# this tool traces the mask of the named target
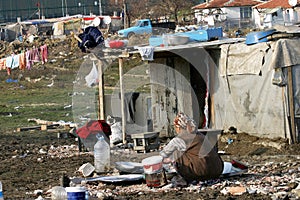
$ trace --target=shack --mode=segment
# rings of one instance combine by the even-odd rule
[[[148,60],[151,89],[151,109],[153,130],[159,132],[161,137],[170,137],[174,136],[172,121],[178,111],[182,111],[193,117],[198,123],[200,128],[209,128],[227,130],[232,126],[237,128],[238,132],[245,132],[255,136],[273,138],[284,138],[289,139],[290,143],[299,142],[300,112],[299,78],[300,68],[300,38],[284,38],[273,41],[264,42],[251,45],[247,45],[244,38],[231,38],[207,42],[190,43],[183,45],[163,47],[154,47],[153,52],[153,59]],[[120,55],[120,71],[122,71],[122,63],[124,58]],[[138,55],[141,51],[131,51],[130,55]]]

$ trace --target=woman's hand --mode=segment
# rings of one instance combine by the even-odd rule
[[[169,158],[164,158],[163,161],[164,164],[167,164],[172,162],[173,161]]]

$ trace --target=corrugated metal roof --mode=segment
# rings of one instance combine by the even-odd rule
[[[206,2],[192,7],[192,9],[203,9],[214,8],[231,7],[236,7],[249,6],[253,6],[261,3],[263,1],[257,0],[212,0],[207,3]]]
[[[219,46],[223,44],[231,44],[236,43],[245,42],[246,39],[244,38],[226,38],[218,40],[203,42],[192,42],[187,44],[181,45],[172,46],[162,47],[156,47],[154,48],[154,52],[172,52],[172,50],[181,50],[195,48],[207,48],[212,47]],[[139,53],[139,51],[137,50],[133,50],[128,52],[131,54]]]

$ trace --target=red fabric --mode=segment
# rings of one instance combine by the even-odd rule
[[[87,124],[80,128],[76,130],[76,132],[79,137],[84,139],[88,137],[88,135],[92,134],[96,134],[100,132],[104,132],[104,133],[108,138],[111,134],[111,129],[109,124],[107,124],[105,120],[92,120],[88,122],[87,123]]]
[[[48,60],[48,51],[46,43],[45,45],[41,46],[40,48],[41,52],[42,64],[46,63]]]

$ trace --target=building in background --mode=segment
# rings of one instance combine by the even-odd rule
[[[109,0],[9,0],[11,1],[4,0],[0,0],[0,23],[9,22],[17,22],[17,20],[25,21],[26,20],[47,18],[51,18],[81,14],[84,15],[92,15],[90,14],[99,15],[113,15],[115,11],[122,12],[116,9],[115,5],[109,5]]]

